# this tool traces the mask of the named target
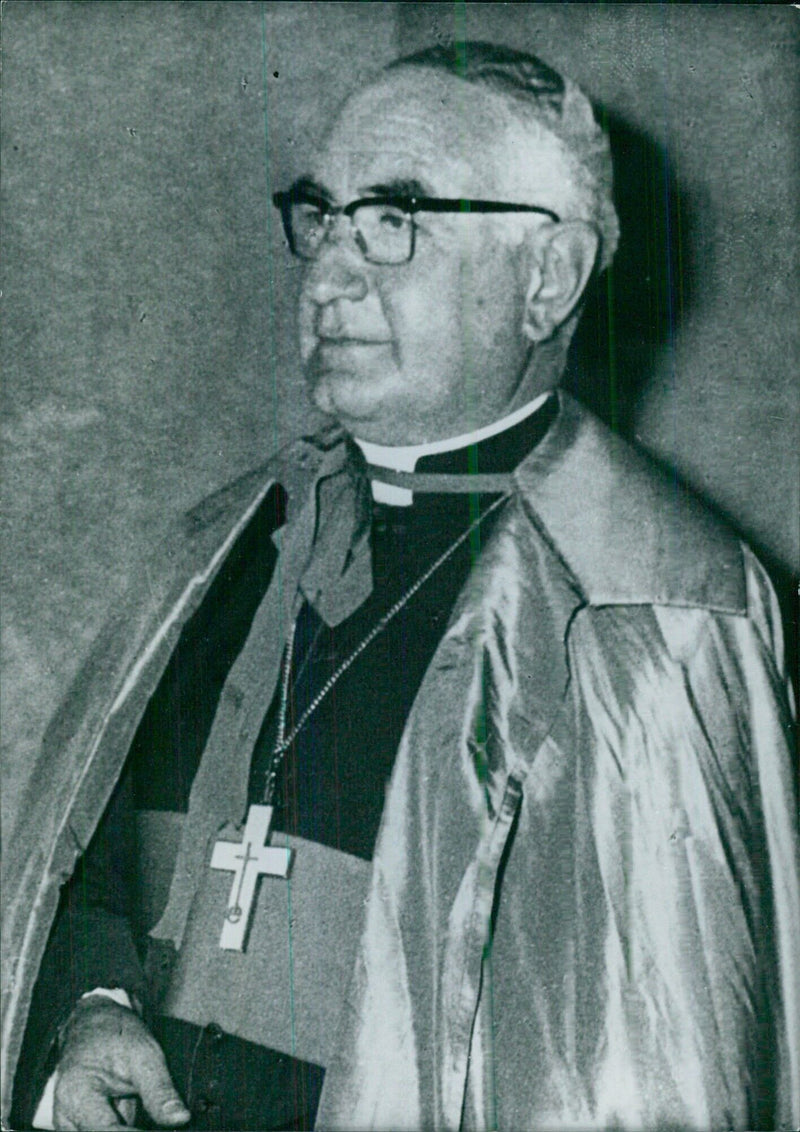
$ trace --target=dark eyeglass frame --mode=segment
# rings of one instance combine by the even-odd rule
[[[357,210],[366,205],[387,205],[400,211],[409,219],[411,233],[409,254],[405,260],[388,263],[370,258],[365,249],[363,238],[358,243],[364,259],[368,262],[386,266],[399,266],[412,260],[415,251],[416,233],[415,214],[419,212],[500,214],[505,213],[539,213],[556,223],[562,222],[560,216],[550,209],[541,206],[475,199],[424,197],[389,194],[380,194],[357,199],[344,206],[336,206],[326,199],[306,190],[291,190],[274,193],[272,199],[274,206],[280,210],[285,234],[292,254],[307,262],[313,261],[316,256],[304,256],[298,251],[292,226],[291,211],[293,204],[308,203],[318,208],[325,217],[334,217],[342,214],[352,221]],[[362,234],[355,229],[356,236]]]

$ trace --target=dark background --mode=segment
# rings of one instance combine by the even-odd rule
[[[798,560],[798,358],[796,202],[800,196],[796,143],[798,12],[789,6],[693,5],[16,2],[3,4],[3,359],[6,399],[4,446],[3,645],[4,814],[8,815],[33,764],[43,729],[109,609],[174,516],[314,423],[298,374],[292,313],[298,272],[289,260],[268,195],[295,175],[340,99],[392,56],[453,35],[493,40],[532,51],[575,78],[601,106],[614,140],[623,240],[616,266],[592,297],[567,382],[606,417],[678,471],[751,541],[773,571],[790,619],[791,575]]]

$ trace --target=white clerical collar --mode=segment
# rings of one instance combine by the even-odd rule
[[[362,440],[357,437],[353,438],[363,453],[368,464],[396,471],[414,472],[419,458],[458,450],[490,438],[516,425],[531,415],[545,403],[550,391],[546,391],[535,399],[497,421],[480,429],[454,437],[416,445],[400,446],[385,446]],[[376,502],[399,506],[409,506],[413,501],[413,494],[411,490],[384,483],[376,479],[371,479],[372,496]]]

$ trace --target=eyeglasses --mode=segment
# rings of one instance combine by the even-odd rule
[[[558,223],[561,217],[549,209],[531,205],[479,200],[379,195],[358,199],[344,206],[335,206],[329,201],[302,188],[273,194],[273,204],[280,210],[287,240],[292,254],[304,260],[315,260],[338,215],[349,218],[352,235],[365,260],[376,265],[399,265],[410,261],[414,253],[416,237],[415,214],[419,212],[444,213],[539,213]]]

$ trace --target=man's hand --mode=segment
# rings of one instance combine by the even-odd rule
[[[122,1129],[128,1127],[120,1118],[121,1102],[138,1096],[151,1118],[160,1126],[177,1126],[185,1123],[191,1116],[173,1086],[162,1051],[153,1037],[135,1012],[108,999],[94,996],[80,1001],[66,1026],[54,1098],[54,1126],[67,1131]]]

